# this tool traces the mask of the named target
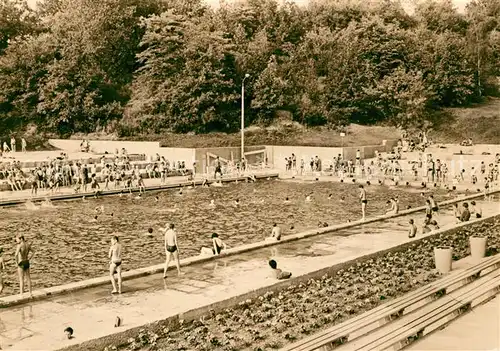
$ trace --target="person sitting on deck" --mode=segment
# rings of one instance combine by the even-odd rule
[[[213,233],[211,237],[213,246],[212,248],[202,247],[200,255],[204,256],[219,255],[225,252],[227,248],[226,244],[219,238],[217,233]]]
[[[279,280],[288,279],[292,276],[292,273],[290,272],[282,271],[281,269],[277,268],[277,262],[274,260],[270,260],[269,263],[270,268],[271,266],[272,272],[272,277]]]
[[[399,212],[399,205],[395,198],[392,198],[386,203],[391,205],[391,207],[387,213],[385,214],[390,215],[398,214]]]
[[[438,224],[436,220],[432,219],[432,215],[427,214],[423,224],[422,233],[425,234],[432,231],[433,230],[438,230],[439,228]],[[432,230],[430,227],[430,226],[434,227]]]
[[[470,220],[470,216],[471,216],[469,209],[469,207],[467,203],[463,203],[463,209],[461,213],[460,220],[461,222],[465,222]]]
[[[471,201],[471,207],[470,211],[471,215],[475,215],[476,218],[482,218],[482,209],[477,205],[475,201]]]
[[[279,241],[281,238],[281,228],[276,224],[278,223],[274,223],[270,238],[266,236],[265,241]]]

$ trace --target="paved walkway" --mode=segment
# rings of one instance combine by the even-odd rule
[[[487,303],[479,306],[474,309],[453,322],[445,328],[427,336],[409,347],[405,350],[420,351],[429,351],[434,350],[445,351],[449,350],[472,351],[476,351],[496,350],[500,349],[500,298],[498,295],[494,299]]]
[[[40,349],[40,344],[45,349],[56,349],[115,333],[114,322],[116,316],[121,316],[125,323],[118,331],[139,326],[236,296],[277,283],[274,279],[267,278],[268,274],[267,260],[274,257],[282,268],[291,271],[297,276],[309,273],[374,252],[407,242],[407,216],[366,224],[332,233],[261,249],[204,263],[184,267],[184,275],[177,277],[174,269],[170,270],[169,277],[165,280],[158,274],[125,281],[122,296],[111,296],[109,285],[82,290],[23,306],[4,309],[0,315],[0,345],[3,349],[26,350]],[[450,208],[443,208],[438,221],[445,228],[453,225],[455,221]],[[498,213],[498,202],[480,202],[485,216]],[[63,329],[70,325],[75,331],[75,340],[64,339]],[[422,214],[412,214],[414,219]]]

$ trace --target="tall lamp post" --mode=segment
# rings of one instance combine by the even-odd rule
[[[247,72],[247,75],[246,73],[242,82],[241,95],[241,158],[243,161],[244,157],[244,99],[245,85],[244,87],[245,80],[250,76]]]

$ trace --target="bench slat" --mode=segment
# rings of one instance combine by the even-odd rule
[[[478,264],[456,274],[452,274],[432,283],[418,289],[402,297],[389,302],[338,325],[299,341],[281,350],[314,350],[331,342],[338,338],[347,336],[354,331],[364,328],[369,325],[381,321],[382,319],[391,315],[431,296],[441,290],[457,284],[464,281],[482,271],[500,263],[500,255],[496,255]]]
[[[414,327],[418,329],[415,333],[419,330],[433,323],[437,317],[441,317],[444,312],[454,311],[479,293],[483,293],[485,289],[499,285],[500,279],[500,270],[496,270],[493,275],[482,278],[453,293],[446,296],[441,299],[422,308],[385,327],[378,330],[355,341],[342,346],[337,349],[338,351],[351,350],[364,350],[374,349],[381,350],[386,343],[394,344],[393,339],[401,340],[400,335],[404,335]]]
[[[396,340],[390,340],[372,349],[378,351],[382,349],[395,349],[399,350],[409,344],[408,339],[417,334],[423,336],[426,328],[442,320],[442,325],[449,323],[452,320],[456,318],[463,313],[461,310],[462,308],[469,309],[472,303],[479,299],[484,301],[496,295],[496,294],[500,289],[500,278],[497,277],[495,280],[476,289],[475,293],[469,295],[461,300],[455,300],[455,304],[432,318],[425,320],[423,324],[414,326],[411,328],[405,330],[405,332],[397,336]]]

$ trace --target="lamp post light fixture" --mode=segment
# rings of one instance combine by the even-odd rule
[[[247,75],[246,73],[242,82],[241,95],[241,160],[245,159],[244,158],[244,109],[244,103],[245,81],[250,75],[247,72]]]

